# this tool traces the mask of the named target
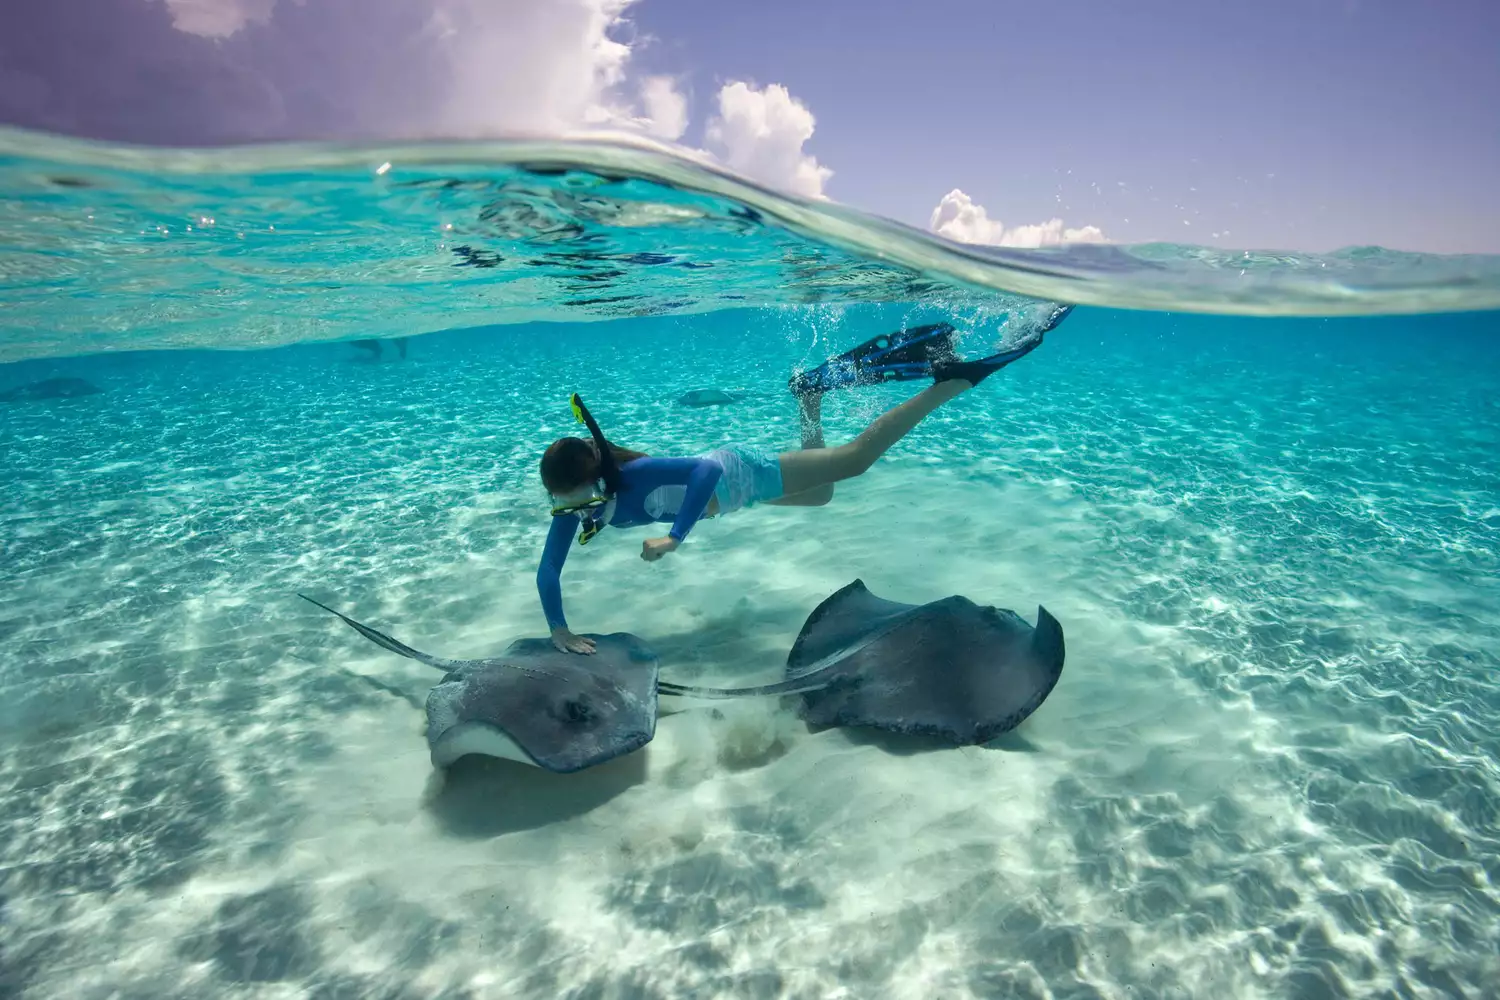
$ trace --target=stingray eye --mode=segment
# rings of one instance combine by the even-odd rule
[[[568,722],[578,724],[590,721],[595,716],[591,707],[586,699],[570,699],[562,704],[563,716]]]

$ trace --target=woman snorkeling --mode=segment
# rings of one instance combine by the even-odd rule
[[[571,397],[576,417],[590,430],[591,440],[568,436],[549,445],[540,462],[541,481],[554,500],[553,518],[537,573],[537,586],[555,647],[582,655],[595,652],[594,642],[569,630],[562,606],[560,574],[580,520],[579,544],[585,544],[606,526],[621,528],[670,522],[668,534],[643,540],[642,559],[653,562],[678,549],[697,521],[761,503],[782,506],[822,506],[832,499],[835,483],[861,475],[932,411],[1041,345],[1043,335],[1067,315],[1072,306],[1058,307],[1038,333],[1017,348],[975,361],[961,361],[953,350],[953,326],[934,324],[877,337],[813,370],[794,375],[789,386],[800,401],[803,448],[774,455],[749,446],[730,444],[696,458],[656,458],[609,443],[579,397]],[[934,383],[876,418],[852,442],[825,448],[821,425],[821,395],[834,388],[930,377]]]

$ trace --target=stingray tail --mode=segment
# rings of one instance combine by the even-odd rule
[[[298,596],[336,616],[352,628],[371,641],[390,651],[440,669],[447,669],[448,661],[420,652],[379,631],[353,619],[299,592]]]
[[[828,686],[829,682],[826,677],[808,676],[766,685],[742,688],[719,688],[684,685],[666,681],[658,681],[658,692],[664,696],[706,699],[720,699],[798,694],[821,689]]]
[[[1065,656],[1065,645],[1062,627],[1056,618],[1039,604],[1037,621],[1032,640],[1034,654],[1043,662],[1054,666],[1059,672],[1062,668]]]

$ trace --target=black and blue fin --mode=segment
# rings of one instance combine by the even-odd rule
[[[794,374],[788,385],[795,396],[824,392],[835,389],[925,378],[932,374],[934,361],[956,357],[953,344],[955,328],[949,323],[934,323],[880,335],[809,370]]]
[[[935,383],[956,379],[963,379],[976,386],[986,378],[1029,353],[1042,343],[1044,337],[1040,334],[1014,349],[973,361],[950,360],[934,364],[932,373]]]
[[[390,651],[440,669],[448,669],[452,661],[431,656],[414,649],[375,629],[353,619],[299,592],[298,596],[338,617],[352,628],[371,641]]]
[[[1046,333],[1053,329],[1075,308],[1071,304],[1058,307],[1046,321],[1026,340],[1014,348],[983,358],[971,361],[963,361],[956,358],[938,360],[932,365],[932,373],[935,383],[957,378],[965,380],[976,386],[984,379],[1030,353],[1042,344]]]

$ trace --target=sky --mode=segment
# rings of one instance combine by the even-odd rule
[[[206,0],[37,0],[4,4],[0,14],[0,123],[113,141],[182,146],[293,139],[469,138],[593,128],[630,129],[696,150],[761,183],[811,197],[823,197],[969,242],[1032,246],[1074,241],[1150,242],[1315,252],[1365,245],[1444,253],[1500,250],[1500,3],[1495,0],[922,0]]]

